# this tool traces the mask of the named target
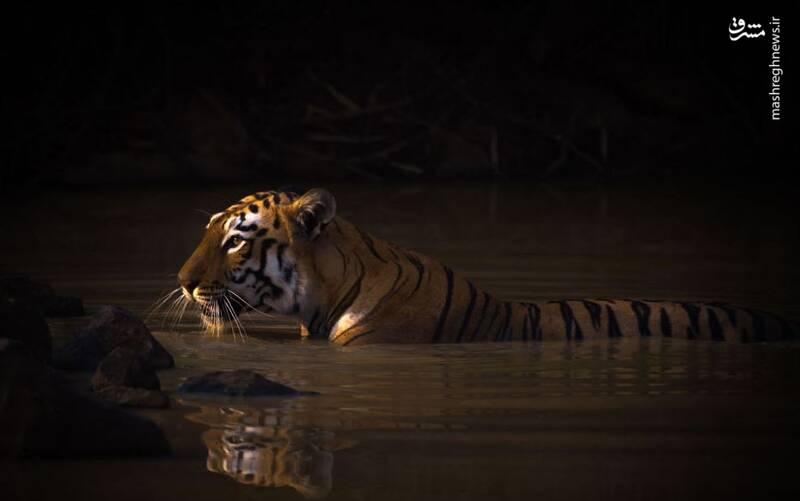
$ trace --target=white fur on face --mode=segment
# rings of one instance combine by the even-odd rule
[[[262,221],[263,213],[247,213],[243,219],[237,215],[228,219],[223,226],[225,233],[221,245],[225,245],[233,235],[239,235],[250,240],[252,246],[250,258],[231,270],[236,280],[243,280],[239,284],[231,279],[225,286],[242,297],[248,304],[257,309],[271,310],[290,315],[298,299],[299,279],[295,257],[286,243],[282,243],[279,237],[263,254],[261,250],[264,242],[276,237],[275,230],[272,226],[272,221]],[[259,228],[268,228],[270,232],[263,237],[254,238]],[[240,244],[228,250],[228,253],[237,252],[248,242],[244,241]],[[253,231],[244,231],[240,228],[254,227]]]

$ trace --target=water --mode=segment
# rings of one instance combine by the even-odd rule
[[[578,344],[333,347],[323,342],[298,340],[296,327],[280,319],[270,321],[251,314],[244,319],[250,335],[245,343],[200,336],[191,313],[175,329],[152,317],[154,334],[176,356],[177,369],[159,373],[163,388],[175,397],[170,410],[144,411],[165,429],[175,453],[167,458],[19,462],[8,466],[15,498],[57,498],[69,491],[87,499],[301,499],[306,496],[333,499],[575,499],[717,499],[800,493],[794,474],[800,412],[800,345],[737,345],[653,339],[600,341]],[[711,198],[702,184],[592,188],[577,186],[490,186],[465,183],[445,186],[333,186],[342,214],[380,236],[438,257],[485,288],[507,299],[533,300],[572,297],[639,297],[695,300],[718,299],[774,310],[796,320],[800,317],[797,221],[792,217],[790,193],[727,187]],[[4,249],[3,271],[26,271],[53,284],[60,293],[83,296],[89,308],[110,302],[142,313],[160,295],[174,288],[174,274],[199,237],[206,217],[194,209],[214,211],[258,186],[213,189],[140,189],[42,193],[33,201],[6,199],[19,216],[3,221],[13,238]],[[321,395],[255,401],[181,400],[173,392],[183,378],[210,370],[252,368],[275,380]],[[82,321],[52,321],[56,343]]]

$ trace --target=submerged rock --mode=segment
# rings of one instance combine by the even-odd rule
[[[161,429],[150,420],[121,410],[87,394],[79,394],[67,379],[31,354],[29,348],[14,340],[0,339],[0,435],[0,457],[28,457],[73,458],[77,456],[143,456],[162,455],[170,452],[170,446]]]
[[[25,275],[9,275],[0,277],[0,297],[7,298],[12,298],[17,302],[24,303],[41,310],[42,314],[47,317],[66,317],[81,316],[85,314],[82,302],[78,297],[57,296],[50,285],[33,281]]]
[[[33,356],[42,361],[49,362],[51,358],[51,351],[52,343],[47,323],[40,309],[24,301],[20,301],[8,296],[0,296],[0,323],[3,329],[3,335],[8,338],[16,340],[25,345]]]
[[[122,386],[107,386],[103,388],[95,391],[95,395],[104,400],[118,405],[127,407],[150,408],[163,408],[167,407],[169,403],[169,399],[167,395],[161,391],[142,388],[134,388]]]
[[[95,370],[103,359],[117,347],[125,346],[137,352],[145,365],[156,370],[166,369],[174,367],[174,359],[152,335],[144,323],[130,311],[114,306],[104,306],[94,314],[89,324],[75,333],[73,340],[54,353],[54,362],[57,367],[72,370]]]
[[[178,388],[178,393],[197,394],[205,394],[231,396],[245,396],[249,397],[268,396],[286,396],[302,394],[294,389],[279,383],[268,380],[259,374],[248,370],[236,370],[234,371],[218,371],[188,378]]]
[[[130,346],[119,346],[110,352],[100,363],[91,379],[93,389],[97,390],[112,386],[120,386],[153,390],[160,390],[160,382],[154,370],[142,360],[140,353]]]

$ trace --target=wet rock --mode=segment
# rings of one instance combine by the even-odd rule
[[[160,370],[174,367],[174,359],[152,335],[149,330],[141,320],[129,311],[115,306],[104,306],[94,314],[88,326],[78,330],[75,334],[73,340],[54,353],[54,362],[57,367],[72,370],[95,370],[105,356],[118,347],[124,346],[134,349],[140,356],[142,361],[150,368]]]
[[[105,401],[113,403],[117,405],[128,407],[149,408],[164,408],[168,406],[169,402],[169,398],[165,393],[155,390],[150,390],[143,388],[135,388],[120,386],[107,386],[94,392],[96,396]]]
[[[144,362],[140,353],[130,346],[119,346],[113,350],[100,362],[91,380],[93,389],[97,390],[112,386],[122,386],[134,388],[142,388],[152,390],[160,390],[160,382],[154,370]]]
[[[82,456],[143,456],[162,455],[170,452],[169,444],[160,428],[151,421],[124,411],[87,394],[80,394],[66,378],[34,356],[26,346],[14,340],[0,339],[0,457],[27,457],[72,458]]]
[[[73,339],[66,344],[54,351],[52,357],[54,366],[61,369],[70,370],[78,370],[91,371],[95,370],[107,353],[97,337],[84,334],[79,331],[74,334]]]
[[[25,275],[7,275],[0,278],[0,297],[7,298],[12,298],[16,301],[40,309],[45,317],[68,317],[81,316],[85,314],[82,302],[79,298],[71,297],[57,296],[50,285],[33,281]]]
[[[178,388],[178,393],[193,394],[206,394],[232,396],[246,396],[250,397],[265,396],[280,396],[299,395],[300,392],[282,384],[268,380],[259,374],[248,370],[238,370],[234,371],[219,371],[188,378]]]
[[[40,360],[49,362],[51,358],[51,351],[52,343],[47,323],[40,308],[28,302],[18,300],[13,297],[0,295],[0,324],[6,337],[16,340],[28,347],[31,353]]]

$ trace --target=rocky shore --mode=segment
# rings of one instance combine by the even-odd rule
[[[111,305],[98,307],[82,327],[75,330],[68,341],[54,348],[47,319],[86,315],[80,299],[59,297],[48,285],[37,283],[21,275],[0,278],[0,323],[4,329],[0,336],[0,458],[28,457],[149,456],[170,454],[171,448],[162,428],[134,409],[162,409],[170,406],[170,396],[162,390],[158,372],[175,367],[175,359],[156,339],[142,320],[130,311]],[[288,397],[307,394],[267,379],[254,371],[236,370],[189,377],[178,389],[178,393],[198,397]]]
[[[172,358],[149,333],[143,323],[129,312],[113,307],[102,307],[85,328],[78,331],[73,341],[53,355],[47,317],[79,316],[85,314],[80,299],[57,297],[51,288],[22,276],[0,277],[0,323],[4,328],[0,340],[0,457],[38,457],[115,456],[147,456],[169,454],[170,446],[161,429],[147,418],[125,411],[115,404],[158,407],[166,406],[169,399],[158,391],[159,381],[154,369],[174,366]],[[97,361],[92,382],[93,392],[82,391],[59,366],[92,368],[92,361]]]

